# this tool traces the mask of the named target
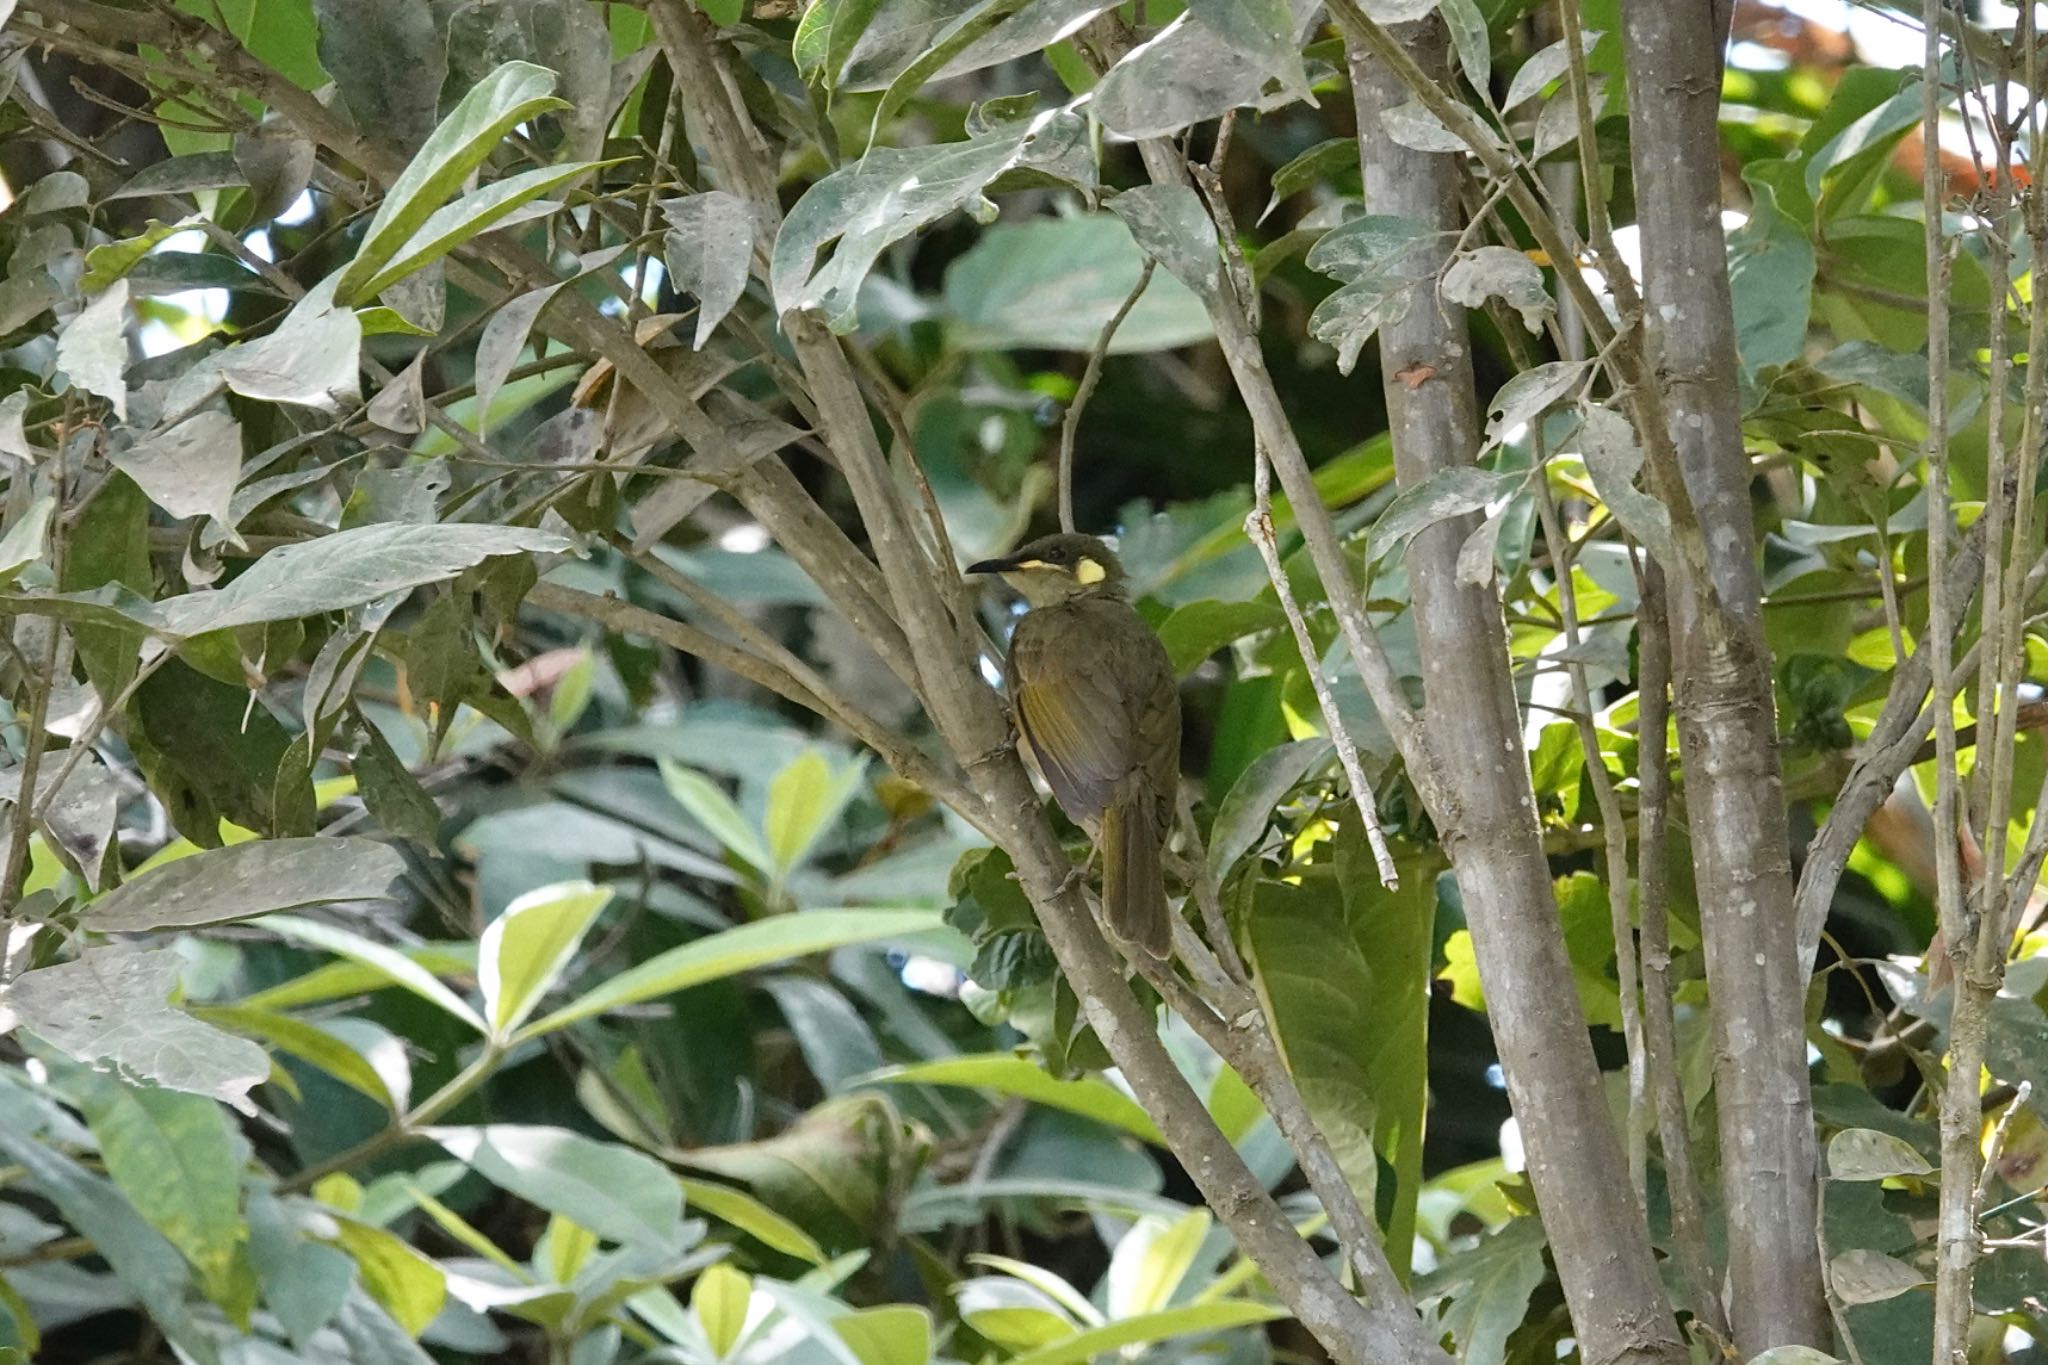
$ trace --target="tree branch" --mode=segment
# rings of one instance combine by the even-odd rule
[[[1693,1158],[1690,1117],[1683,1093],[1672,986],[1668,902],[1668,835],[1672,793],[1669,755],[1671,643],[1662,571],[1635,556],[1639,601],[1638,729],[1640,942],[1645,1064],[1655,1105],[1675,1253],[1693,1317],[1732,1350],[1732,1334],[1724,1312],[1709,1244],[1698,1175]]]
[[[1654,1262],[1643,1213],[1617,1173],[1626,1169],[1578,1003],[1540,837],[1499,600],[1491,587],[1459,582],[1456,563],[1479,518],[1472,514],[1431,525],[1412,537],[1405,557],[1424,676],[1431,756],[1442,765],[1435,780],[1449,800],[1431,806],[1459,885],[1533,1185],[1583,1354],[1589,1362],[1680,1362],[1687,1356]],[[1471,464],[1481,445],[1469,341],[1463,312],[1428,292],[1379,332],[1381,376],[1400,487],[1412,489],[1446,468]],[[1383,113],[1411,97],[1404,67],[1433,88],[1449,62],[1444,28],[1434,19],[1377,32],[1392,44],[1398,63],[1356,32],[1346,33],[1365,194],[1377,211],[1419,221],[1450,242],[1459,223],[1460,159],[1403,147],[1377,132]]]
[[[1804,1031],[1806,974],[1797,956],[1788,825],[1750,496],[1751,473],[1742,433],[1735,334],[1718,178],[1697,173],[1717,155],[1722,62],[1706,7],[1629,0],[1622,7],[1623,58],[1630,89],[1631,148],[1643,261],[1645,335],[1683,477],[1705,538],[1706,573],[1681,565],[1672,602],[1677,668],[1677,710],[1714,1030],[1716,1092],[1728,1217],[1729,1300],[1736,1345],[1745,1358],[1781,1344],[1827,1345],[1829,1329],[1815,1228],[1818,1169]]]
[[[1150,283],[1157,262],[1148,257],[1144,262],[1136,283],[1106,324],[1088,355],[1082,376],[1063,417],[1057,464],[1058,514],[1062,532],[1073,533],[1077,529],[1073,510],[1072,489],[1076,437],[1081,416],[1099,381],[1106,356],[1117,332]]]

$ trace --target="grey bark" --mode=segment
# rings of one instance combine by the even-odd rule
[[[1540,836],[1500,604],[1490,587],[1460,586],[1455,572],[1460,547],[1479,521],[1476,515],[1434,525],[1415,536],[1405,557],[1424,672],[1425,720],[1450,810],[1435,812],[1461,893],[1532,1178],[1584,1358],[1590,1362],[1682,1360],[1686,1355],[1635,1202],[1576,994]],[[1399,485],[1413,488],[1443,468],[1471,462],[1481,443],[1464,312],[1425,292],[1402,319],[1380,329],[1381,366]],[[1421,220],[1453,240],[1460,225],[1460,159],[1407,149],[1376,133],[1382,112],[1408,101],[1409,89],[1396,73],[1356,44],[1350,60],[1366,198],[1376,211]],[[1444,30],[1433,20],[1389,30],[1425,71],[1447,77]]]
[[[1712,16],[1706,6],[1627,0],[1622,17],[1643,263],[1645,326],[1683,476],[1703,533],[1711,584],[1678,573],[1673,597],[1679,731],[1716,1044],[1715,1071],[1729,1250],[1729,1303],[1738,1350],[1747,1357],[1779,1344],[1826,1345],[1828,1329],[1815,1231],[1817,1169],[1802,1006],[1806,976],[1795,947],[1792,876],[1771,674],[1761,626],[1761,594],[1736,378],[1736,343],[1720,214],[1717,117],[1721,62]]]

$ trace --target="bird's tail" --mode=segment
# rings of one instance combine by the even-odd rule
[[[1111,802],[1102,819],[1100,845],[1103,857],[1103,904],[1108,926],[1115,937],[1163,962],[1171,956],[1170,920],[1161,861],[1162,832],[1158,827],[1158,803],[1149,792],[1138,791]]]

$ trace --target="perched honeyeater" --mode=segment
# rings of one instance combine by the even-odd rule
[[[1129,603],[1122,566],[1101,539],[1080,534],[1055,534],[1028,543],[1009,557],[972,564],[969,573],[999,573],[1031,606],[1013,632],[1007,672],[1016,727],[1026,753],[1068,816],[1094,839],[1102,860],[1104,909],[1108,927],[1117,937],[1163,961],[1170,955],[1170,921],[1160,857],[1175,807],[1181,721],[1176,676],[1164,645]]]

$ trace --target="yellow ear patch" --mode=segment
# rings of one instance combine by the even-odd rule
[[[1075,580],[1084,585],[1092,585],[1103,581],[1106,576],[1106,571],[1102,565],[1092,558],[1084,557],[1078,561],[1074,571]]]

